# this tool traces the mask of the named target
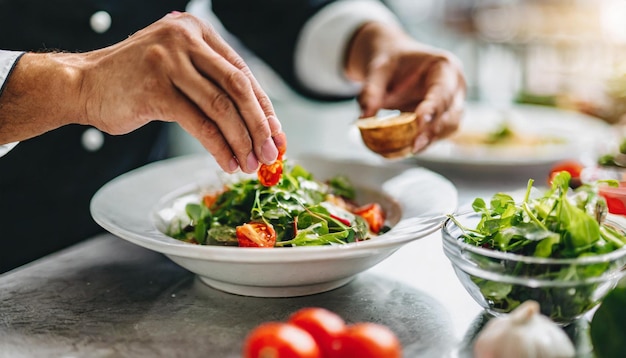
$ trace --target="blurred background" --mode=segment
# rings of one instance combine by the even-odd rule
[[[584,113],[600,121],[616,124],[622,121],[626,111],[626,2],[621,0],[388,0],[387,3],[414,37],[425,43],[451,51],[463,61],[468,84],[468,100],[502,110],[520,104],[531,104]],[[324,146],[323,139],[315,135],[315,127],[310,122],[323,117],[332,117],[344,124],[358,119],[358,108],[355,101],[335,103],[320,103],[302,98],[286,87],[272,71],[242,48],[238,48],[246,57],[254,72],[270,95],[287,134],[300,130],[305,125],[309,135],[290,148],[291,153]],[[175,130],[176,155],[201,150],[196,143],[179,130]],[[192,2],[188,10],[206,18],[215,25],[216,19],[209,14],[203,14]],[[230,39],[236,49],[236,39]]]

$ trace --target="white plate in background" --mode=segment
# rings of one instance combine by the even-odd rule
[[[540,106],[524,105],[514,105],[505,111],[481,104],[468,103],[458,133],[470,132],[487,134],[494,132],[503,121],[507,120],[511,129],[526,137],[536,137],[558,138],[563,140],[557,143],[517,146],[499,145],[462,145],[451,139],[445,139],[433,144],[423,152],[409,159],[429,168],[451,168],[469,171],[497,171],[520,170],[541,166],[548,167],[561,160],[572,159],[584,161],[593,160],[601,143],[614,140],[615,133],[611,125],[599,119],[575,112]]]

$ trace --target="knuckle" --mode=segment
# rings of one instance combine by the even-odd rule
[[[205,120],[201,122],[201,126],[200,131],[201,135],[206,138],[214,138],[218,136],[221,136],[221,133],[215,123],[210,120]]]
[[[144,52],[144,58],[148,64],[155,65],[163,62],[167,57],[167,51],[164,46],[154,43],[156,44],[151,44],[147,46]]]
[[[269,112],[273,112],[273,105],[271,101],[268,96],[264,95],[260,96],[259,95],[258,101],[262,109],[265,113]]]
[[[210,102],[212,112],[216,113],[216,115],[222,116],[229,112],[233,107],[233,105],[229,97],[223,92],[219,92],[214,96]]]
[[[247,76],[241,71],[236,70],[230,72],[227,76],[225,86],[228,91],[236,96],[242,95],[248,93],[251,86],[251,83]]]

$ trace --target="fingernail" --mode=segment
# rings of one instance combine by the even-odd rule
[[[173,15],[177,15],[181,13],[178,11],[171,11],[170,14]]]
[[[426,114],[422,116],[422,119],[423,123],[428,123],[432,121],[432,115],[430,114]]]
[[[275,144],[273,139],[272,138],[268,138],[263,144],[261,149],[262,151],[262,160],[265,164],[269,164],[273,163],[276,159],[278,155],[278,151]]]
[[[273,134],[278,133],[280,133],[282,130],[282,125],[276,116],[272,115],[271,115],[267,117],[267,119],[268,123]]]
[[[422,134],[417,137],[414,143],[413,149],[413,153],[416,153],[423,149],[428,145],[430,141],[428,137],[427,136]]]
[[[237,160],[234,157],[230,160],[228,168],[231,173],[233,173],[239,170],[239,164]]]
[[[257,158],[254,153],[251,152],[248,156],[247,159],[247,168],[250,172],[255,171],[257,170],[259,166],[259,162]]]

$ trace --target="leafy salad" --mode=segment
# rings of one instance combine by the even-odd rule
[[[564,171],[558,173],[552,180],[551,188],[540,194],[533,190],[533,180],[529,180],[523,202],[516,202],[511,195],[503,193],[495,194],[488,205],[482,198],[476,198],[472,205],[474,211],[481,216],[475,228],[464,227],[453,215],[449,218],[462,229],[460,240],[479,247],[535,258],[574,259],[589,257],[626,249],[626,236],[622,230],[613,226],[605,220],[607,209],[605,200],[597,193],[599,185],[618,186],[617,181],[607,180],[584,184],[570,193],[569,183],[572,175]],[[556,321],[563,321],[580,315],[598,303],[594,293],[600,282],[586,279],[602,276],[609,269],[623,269],[626,262],[599,262],[592,264],[556,264],[526,263],[522,261],[500,262],[498,268],[510,276],[551,281],[572,282],[572,284],[539,286],[512,284],[472,276],[472,280],[486,299],[492,303],[495,310],[509,312],[525,301],[531,299],[542,303],[542,312]],[[487,257],[478,255],[475,259],[480,267],[493,270],[495,264]]]
[[[390,229],[385,223],[385,213],[379,203],[368,203],[360,206],[355,202],[356,189],[347,177],[339,175],[325,182],[315,180],[312,174],[299,165],[291,165],[285,161],[281,179],[275,184],[270,186],[256,178],[244,179],[227,185],[221,190],[204,195],[201,201],[185,204],[185,214],[170,222],[167,235],[193,244],[250,247],[284,247],[326,245],[338,245],[369,239]]]

